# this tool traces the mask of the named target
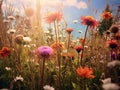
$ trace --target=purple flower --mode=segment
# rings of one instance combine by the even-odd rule
[[[42,46],[38,48],[38,53],[40,57],[44,58],[48,58],[52,55],[53,49],[51,47],[47,46]]]

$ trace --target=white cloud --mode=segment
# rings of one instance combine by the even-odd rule
[[[50,1],[46,0],[42,0],[41,2],[42,6],[53,7],[58,7],[62,6],[60,7],[65,6],[63,7],[67,6],[71,6],[75,7],[79,9],[86,9],[87,7],[87,6],[86,2],[82,1],[77,2],[77,0],[63,0],[65,1],[57,0],[48,0]]]
[[[76,5],[77,8],[82,9],[87,9],[87,4],[85,2],[81,1]]]

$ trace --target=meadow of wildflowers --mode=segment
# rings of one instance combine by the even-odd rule
[[[21,15],[19,11],[16,11],[12,0],[7,3],[6,0],[0,0],[0,90],[120,90],[120,6],[117,7],[116,12],[118,13],[113,13],[108,4],[106,6],[102,12],[99,17],[101,18],[99,21],[93,16],[88,15],[80,17],[79,16],[79,20],[74,20],[75,25],[78,21],[82,25],[86,27],[84,33],[83,37],[79,36],[79,38],[74,38],[73,31],[75,30],[72,26],[68,27],[64,14],[61,10],[52,11],[48,12],[42,18],[40,13],[35,13],[39,11],[33,10],[35,8],[25,6],[23,2],[20,9],[23,13]],[[37,10],[41,9],[40,8],[40,4],[37,4]],[[3,2],[6,6],[6,8],[2,8]],[[43,28],[47,27],[47,31]],[[78,33],[82,33],[80,30]]]

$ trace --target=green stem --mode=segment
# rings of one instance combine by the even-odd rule
[[[42,67],[41,77],[41,81],[40,88],[41,86],[40,90],[42,90],[44,82],[44,71],[45,67],[44,69],[45,65],[45,58],[43,58]]]
[[[68,34],[68,42],[67,53],[69,52],[70,40],[70,34]]]
[[[58,61],[58,65],[59,69],[58,76],[59,88],[61,85],[60,81],[61,81],[60,75],[61,71],[60,67],[61,65],[60,66],[60,61],[58,57],[59,57],[59,52],[57,47],[57,50],[56,54],[57,52],[56,59]],[[58,47],[58,37],[56,24],[54,21],[54,26],[56,39],[56,44]]]
[[[87,26],[86,29],[84,37],[83,48],[81,56],[81,67],[83,63],[84,62],[82,62],[84,50],[85,43],[87,34],[87,31],[89,26]]]

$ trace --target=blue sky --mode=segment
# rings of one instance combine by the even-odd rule
[[[85,27],[86,26],[81,25],[80,22],[80,16],[90,15],[93,16],[98,20],[100,19],[100,16],[106,5],[106,3],[108,3],[115,14],[116,12],[117,6],[120,5],[120,0],[107,0],[109,1],[103,0],[90,0],[90,2],[88,5],[87,1],[89,0],[78,0],[78,2],[83,1],[86,3],[87,3],[87,8],[84,9],[84,8],[79,9],[75,7],[71,6],[72,7],[65,7],[63,11],[64,11],[64,15],[66,16],[66,20],[67,20],[69,24],[68,25],[69,27],[73,27],[75,30],[73,33],[74,37],[78,37],[79,35],[78,30],[82,30],[83,33],[82,36],[84,35]],[[79,22],[76,24],[75,24],[71,21],[75,20],[76,18]],[[97,9],[97,13],[95,15],[95,13]],[[113,3],[114,5],[112,9],[112,7]]]
[[[80,21],[80,17],[83,16],[89,15],[94,16],[98,21],[100,18],[100,16],[105,7],[106,3],[108,3],[111,8],[113,4],[114,5],[112,9],[115,14],[116,12],[117,6],[120,5],[120,0],[39,0],[41,1],[42,13],[47,13],[45,12],[50,11],[62,9],[62,10],[64,14],[64,16],[68,24],[68,27],[71,27],[75,29],[73,33],[75,37],[78,37],[79,35],[78,30],[82,30],[83,34],[81,35],[84,35],[85,27],[86,26],[81,25]],[[37,0],[13,0],[13,3],[13,5],[19,10],[22,6],[23,3],[26,7],[31,7],[35,8],[36,3],[35,1]],[[78,20],[78,23],[76,24],[73,23],[73,20]],[[7,0],[8,2],[12,1],[12,0]],[[4,8],[4,3],[3,6]],[[95,13],[96,12],[98,13]]]

